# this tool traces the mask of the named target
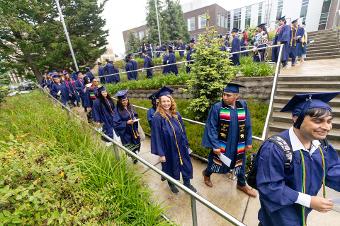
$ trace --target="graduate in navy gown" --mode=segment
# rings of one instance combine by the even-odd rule
[[[143,54],[142,55],[144,59],[144,65],[143,65],[146,70],[146,77],[150,79],[152,78],[153,74],[153,69],[146,69],[152,67],[153,67],[153,65],[152,58],[149,57],[145,51],[141,53]]]
[[[292,154],[289,159],[280,146],[268,140],[264,142],[261,149],[259,150],[256,181],[260,196],[261,209],[259,211],[258,217],[261,226],[305,226],[307,221],[307,216],[313,209],[322,212],[327,212],[331,210],[333,206],[333,202],[328,199],[325,188],[327,186],[335,190],[340,192],[340,161],[338,153],[335,151],[332,145],[323,141],[332,128],[332,109],[327,103],[335,97],[338,93],[316,93],[296,94],[281,111],[284,112],[292,112],[293,126],[279,134],[287,143],[291,148]],[[322,187],[323,197],[317,195]]]
[[[303,22],[301,23],[303,24],[298,26],[297,35],[297,47],[296,45],[297,51],[297,57],[301,58],[300,59],[300,62],[303,63],[306,56],[307,38],[307,33],[304,27],[305,26],[305,22]]]
[[[131,104],[129,102],[127,95],[127,90],[119,90],[115,95],[118,99],[116,108],[115,109],[114,117],[113,121],[115,130],[120,138],[123,145],[128,148],[132,151],[137,154],[140,150],[140,138],[138,130],[138,115]],[[134,160],[134,163],[137,163],[137,160]]]
[[[297,37],[298,23],[298,19],[294,20],[293,19],[291,26],[291,34],[290,45],[290,49],[289,56],[292,60],[291,66],[295,66],[297,53]]]
[[[289,25],[286,25],[286,20],[284,15],[283,17],[279,18],[279,26],[277,30],[273,41],[273,45],[282,44],[284,44],[282,52],[282,56],[281,60],[283,67],[287,66],[288,56],[289,58],[290,45],[291,29]],[[272,60],[273,62],[277,62],[277,60],[279,53],[280,48],[278,47],[274,47],[272,50]]]
[[[138,68],[137,62],[133,59],[132,54],[128,54],[125,59],[126,63],[126,64],[125,68],[127,72],[127,76],[128,80],[138,80],[138,72],[136,71]]]
[[[107,60],[107,63],[104,68],[105,72],[105,82],[107,83],[111,83],[115,84],[119,82],[120,80],[119,70],[118,69],[114,67],[113,62],[112,60]]]
[[[252,129],[250,115],[249,111],[247,107],[246,101],[239,99],[239,87],[244,87],[234,83],[229,83],[223,90],[222,100],[216,103],[211,108],[206,123],[202,143],[203,146],[211,149],[208,159],[208,167],[203,171],[204,181],[207,186],[212,187],[213,185],[209,177],[214,173],[227,174],[232,168],[237,176],[237,188],[250,196],[255,197],[257,196],[256,191],[246,184],[245,177],[246,155],[246,151],[251,150],[252,146]]]
[[[64,83],[61,83],[59,75],[54,75],[53,78],[54,81],[51,87],[50,94],[55,98],[61,101],[62,104],[66,106],[69,99],[69,93],[67,88]]]
[[[266,27],[265,28],[266,24],[264,23],[257,25],[257,32],[255,36],[254,43],[255,49],[254,47],[254,52],[253,61],[256,62],[261,62],[265,61],[265,55],[266,49],[263,49],[257,50],[257,48],[262,48],[267,46],[268,37],[268,33]]]
[[[114,126],[113,119],[115,110],[115,106],[113,101],[109,94],[108,94],[106,89],[104,86],[100,86],[97,91],[98,91],[97,97],[95,101],[93,103],[93,107],[92,111],[93,121],[97,123],[98,124],[102,124],[102,131],[109,137],[113,139],[114,137]]]
[[[100,82],[101,84],[105,84],[106,83],[104,75],[105,75],[105,71],[104,67],[103,67],[101,62],[96,63],[98,64],[98,77],[100,78]]]
[[[86,89],[85,88],[85,84],[84,77],[82,72],[78,71],[77,74],[78,79],[75,81],[74,86],[75,84],[76,94],[78,99],[80,98],[82,105],[84,108],[85,112],[87,111],[86,107],[87,105],[87,101],[85,93]]]
[[[152,128],[152,120],[154,115],[156,111],[157,105],[157,99],[155,95],[157,93],[155,93],[153,94],[148,97],[151,101],[152,107],[148,109],[147,114],[147,120],[149,124],[150,128]]]
[[[180,39],[178,43],[177,50],[179,50],[179,54],[182,59],[184,56],[184,52],[186,48],[186,47],[182,40]]]
[[[94,76],[92,72],[91,73],[91,68],[90,67],[86,67],[85,70],[86,72],[85,77],[89,78],[89,79],[91,83],[94,78]]]
[[[238,52],[241,50],[241,45],[240,40],[238,36],[238,31],[240,31],[236,28],[233,28],[231,33],[233,38],[232,40],[231,47],[231,53]],[[240,61],[239,60],[240,54],[238,53],[236,54],[232,54],[231,58],[234,66],[240,65]]]
[[[168,72],[171,73],[175,73],[173,74],[178,75],[178,69],[176,64],[173,63],[176,63],[176,57],[172,46],[169,46],[168,49],[169,52],[168,57],[167,64],[173,64],[168,66]]]
[[[164,52],[163,54],[162,63],[164,65],[163,67],[162,74],[163,74],[165,75],[169,73],[169,66],[167,66],[168,62],[169,56],[168,52]]]
[[[69,95],[69,100],[71,101],[72,105],[72,106],[76,106],[75,101],[76,103],[76,98],[74,81],[71,80],[73,79],[71,79],[69,74],[67,73],[66,72],[65,77],[64,83],[68,91]]]
[[[193,169],[189,153],[189,145],[181,115],[176,110],[176,104],[171,95],[172,90],[166,87],[162,87],[156,95],[159,100],[156,112],[152,120],[151,139],[151,153],[159,156],[162,163],[162,171],[177,180],[180,180],[180,175],[182,175],[184,185],[196,193],[196,189],[191,184],[189,180],[193,178]],[[178,189],[172,183],[168,182],[170,188],[173,193],[179,193]]]

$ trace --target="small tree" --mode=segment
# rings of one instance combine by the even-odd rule
[[[130,32],[128,36],[127,45],[127,53],[133,53],[138,52],[139,48],[141,44],[138,38],[131,32]]]
[[[189,105],[187,110],[195,113],[195,119],[203,121],[206,119],[210,106],[220,98],[223,87],[235,77],[236,71],[233,66],[230,65],[229,54],[228,52],[222,51],[219,49],[223,40],[218,38],[216,30],[212,27],[211,28],[207,27],[206,33],[200,35],[197,42],[193,56],[194,62],[191,66],[191,72],[192,78],[188,82],[188,90],[193,95],[193,99]]]

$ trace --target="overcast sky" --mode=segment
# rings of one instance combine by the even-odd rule
[[[102,16],[106,19],[106,25],[109,32],[108,40],[110,49],[111,47],[115,53],[122,54],[126,51],[125,50],[123,38],[122,31],[130,29],[145,24],[146,10],[146,6],[147,0],[108,0],[105,6],[105,9]],[[216,3],[228,10],[259,2],[264,0],[180,0],[180,4],[187,4],[191,2],[198,3],[205,6],[210,5]]]

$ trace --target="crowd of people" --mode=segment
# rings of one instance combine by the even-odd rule
[[[325,197],[325,185],[340,192],[340,158],[332,146],[326,142],[326,137],[332,127],[332,110],[328,103],[339,93],[296,94],[281,111],[292,113],[292,128],[264,141],[257,154],[254,161],[256,183],[249,187],[246,172],[246,152],[252,149],[252,129],[250,113],[245,100],[240,99],[240,84],[228,83],[221,94],[221,99],[211,107],[208,115],[202,140],[202,145],[210,150],[207,167],[202,171],[202,179],[205,185],[210,188],[214,186],[211,178],[214,173],[224,174],[232,172],[237,176],[237,189],[252,197],[260,196],[259,225],[263,226],[278,225],[286,226],[295,225],[306,225],[307,216],[312,209],[322,212],[329,212],[335,203]],[[114,101],[102,83],[108,82],[108,77],[94,77],[91,70],[87,67],[85,75],[81,71],[70,74],[66,71],[46,73],[41,85],[65,105],[74,106],[82,106],[87,114],[89,122],[93,123],[112,139],[120,140],[122,144],[136,154],[140,151],[142,139],[138,114],[130,102],[127,90],[120,90],[114,95],[118,101]],[[172,95],[173,90],[167,87],[163,87],[149,97],[152,107],[148,110],[146,119],[151,129],[151,153],[158,156],[162,166],[162,171],[177,180],[182,179],[184,185],[193,191],[198,192],[191,182],[194,171],[190,156],[189,142],[181,115],[177,109],[175,100]],[[306,43],[305,32],[293,21],[291,26],[285,25],[285,18],[279,18],[280,24],[275,36],[275,44],[284,44],[282,63],[286,67],[288,55],[292,58],[292,66],[297,62],[294,56],[303,55]],[[268,35],[264,24],[260,24],[253,42],[257,48],[267,45]],[[238,51],[241,46],[249,43],[246,32],[238,41],[238,29],[232,29],[231,51]],[[126,68],[130,78],[137,79],[138,74],[132,74],[137,68],[132,56],[128,54]],[[265,57],[265,50],[254,50],[254,61],[263,61]],[[108,61],[105,67],[99,67],[102,72],[115,74],[112,62]],[[147,51],[143,49],[142,54],[146,59],[144,67],[152,67],[152,58]],[[176,63],[172,45],[168,48],[167,61]],[[168,181],[170,191],[176,195],[179,191],[175,185]],[[194,40],[189,45],[188,55],[194,51]],[[324,197],[316,196],[322,186]],[[239,58],[232,56],[232,61],[236,66]],[[169,67],[165,69],[174,73],[177,69]],[[229,51],[224,48],[228,43],[224,42],[221,51]],[[109,77],[113,81],[119,81],[119,77]],[[106,145],[113,144],[104,137]],[[152,77],[152,70],[148,75]]]

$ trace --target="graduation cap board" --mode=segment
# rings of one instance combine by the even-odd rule
[[[106,91],[106,90],[105,86],[99,86],[97,92],[98,90],[98,93],[105,91]]]
[[[294,95],[292,99],[281,109],[281,112],[292,112],[293,117],[294,116],[298,116],[298,118],[294,124],[295,129],[296,128],[300,128],[301,125],[305,116],[305,114],[309,109],[318,108],[327,110],[331,112],[331,108],[328,104],[329,100],[330,101],[337,96],[340,92],[325,92],[323,93],[312,93],[298,94]]]
[[[262,28],[266,26],[266,23],[262,23],[257,26],[257,27]]]
[[[238,32],[240,30],[237,28],[233,28],[231,32]]]
[[[228,83],[224,89],[223,88],[223,92],[230,93],[239,93],[239,87],[246,87],[244,86],[239,84],[233,83]]]
[[[117,97],[121,99],[123,99],[127,98],[127,94],[128,90],[120,90],[114,95]]]
[[[163,87],[159,90],[153,94],[157,99],[161,97],[162,96],[170,95],[174,92],[173,91],[172,89],[165,86]]]

